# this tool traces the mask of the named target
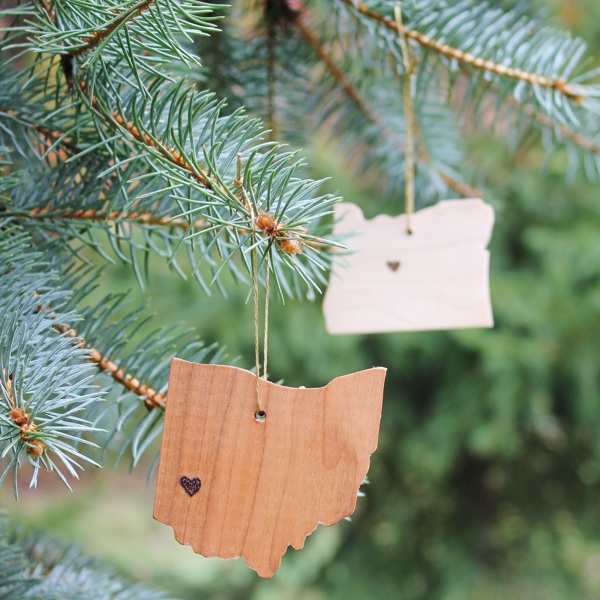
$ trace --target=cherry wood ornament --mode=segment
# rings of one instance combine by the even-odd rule
[[[353,253],[348,256],[348,267],[332,274],[323,305],[327,330],[333,334],[364,333],[422,330],[451,329],[494,326],[489,291],[489,253],[486,248],[490,240],[494,221],[494,209],[479,199],[443,201],[412,214],[412,234],[408,233],[406,215],[395,217],[380,215],[367,222],[360,208],[348,202],[335,205],[335,234],[357,234],[347,240]]]
[[[228,366],[197,364],[174,358],[172,362],[153,516],[159,521],[173,527],[176,539],[202,555],[226,558],[245,557],[247,565],[263,577],[271,577],[277,569],[288,546],[301,549],[306,538],[319,524],[332,525],[355,510],[358,489],[367,473],[371,455],[377,446],[386,368],[375,368],[337,378],[321,389],[289,388],[260,379],[260,399],[266,416],[262,421],[256,417],[256,376],[248,371]]]

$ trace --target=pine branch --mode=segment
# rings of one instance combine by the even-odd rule
[[[34,208],[30,211],[6,210],[2,213],[4,217],[11,217],[54,221],[61,220],[85,223],[89,221],[102,224],[115,225],[123,224],[144,225],[154,227],[173,228],[198,231],[203,229],[214,228],[204,219],[200,219],[191,224],[188,220],[169,215],[159,216],[152,212],[136,212],[135,210],[126,212],[115,210],[109,212],[103,209],[81,209],[70,211],[59,210],[54,206],[47,206],[42,208]],[[269,219],[269,215],[263,214],[261,219],[256,219],[259,230],[282,241],[277,229],[283,225],[281,224],[274,228],[274,221]],[[328,248],[328,240],[317,237],[303,241],[306,246],[322,250]],[[238,228],[239,233],[248,234],[250,230]],[[135,201],[131,204],[135,206]]]
[[[69,484],[62,469],[75,478],[84,461],[96,465],[93,460],[78,450],[80,444],[95,445],[82,436],[99,431],[79,414],[102,400],[102,391],[93,388],[91,381],[94,375],[84,357],[85,353],[56,332],[53,321],[40,307],[50,304],[56,308],[56,318],[62,320],[77,320],[77,315],[66,308],[70,293],[58,285],[58,274],[42,257],[40,253],[31,251],[32,240],[18,228],[5,221],[0,239],[0,248],[3,258],[3,270],[0,274],[0,402],[5,409],[0,408],[0,456],[8,457],[8,463],[0,476],[0,484],[12,470],[14,491],[18,494],[17,482],[22,452],[33,467],[31,485],[35,487],[40,467],[55,472],[65,484]]]
[[[140,130],[137,125],[125,120],[114,110],[110,115],[100,107],[96,98],[92,96],[89,100],[94,110],[100,115],[108,125],[115,125],[123,131],[129,133],[141,145],[148,149],[158,150],[160,154],[175,166],[181,168],[206,189],[210,192],[217,192],[233,201],[233,207],[237,207],[244,217],[250,216],[250,212],[241,198],[232,192],[230,188],[221,183],[198,163],[193,164],[188,160],[177,150],[164,144],[161,140]],[[267,234],[277,245],[282,252],[294,254],[298,252],[295,242],[298,237],[295,232],[288,233],[285,223],[277,222],[277,226],[267,229],[260,226],[259,215],[256,215],[253,225],[259,230]],[[324,240],[318,239],[306,239],[307,244],[316,247],[323,247]],[[248,233],[251,228],[237,228]],[[85,95],[86,88],[82,84],[81,89]]]
[[[197,58],[188,52],[177,39],[180,34],[189,41],[216,29],[213,23],[212,5],[196,0],[107,0],[97,3],[89,3],[84,6],[71,2],[54,3],[51,10],[36,4],[37,22],[30,21],[23,28],[38,44],[30,46],[37,51],[60,55],[67,82],[71,83],[72,76],[77,68],[87,68],[101,58],[122,59],[124,52],[134,69],[157,74],[156,65],[169,62],[174,66],[174,62],[179,61],[186,65],[197,64]],[[134,75],[134,80],[140,85],[142,80]],[[85,55],[85,60],[80,64],[74,64]]]
[[[161,227],[170,227],[184,229],[190,229],[190,223],[186,220],[177,218],[167,215],[160,217],[150,212],[139,213],[135,211],[125,212],[114,210],[109,212],[101,209],[80,209],[72,211],[62,211],[53,206],[47,206],[43,208],[34,208],[30,211],[6,211],[4,216],[13,217],[19,217],[54,220],[93,221],[110,224],[123,223],[140,224]],[[207,226],[206,220],[198,220],[191,226],[197,230]]]
[[[294,21],[294,25],[299,29],[305,39],[325,66],[333,78],[343,89],[346,95],[356,106],[360,111],[364,113],[368,120],[375,124],[379,123],[378,119],[375,115],[369,108],[357,90],[348,79],[343,72],[332,59],[330,55],[323,47],[316,36],[307,24],[301,13]]]
[[[561,137],[585,150],[595,154],[600,155],[600,142],[580,133],[565,125],[555,123],[549,116],[538,111],[530,105],[521,102],[510,94],[506,99],[507,104],[530,117],[537,123],[543,127],[559,133]],[[494,90],[490,84],[490,89]]]
[[[143,398],[144,404],[149,411],[158,408],[164,411],[166,407],[166,393],[159,393],[154,389],[143,383],[138,379],[129,374],[124,373],[123,369],[119,369],[116,364],[107,358],[98,350],[87,343],[85,339],[81,338],[71,326],[63,324],[54,324],[54,329],[60,333],[74,339],[77,346],[86,349],[90,361],[96,365],[101,372],[106,372],[112,377],[114,381],[121,385],[129,391]]]
[[[40,142],[49,148],[57,147],[68,155],[72,155],[77,154],[80,150],[74,145],[70,139],[65,139],[64,134],[59,131],[51,129],[21,114],[15,110],[3,110],[0,106],[0,116],[11,118],[26,126],[31,128],[38,133]]]
[[[113,21],[108,23],[103,29],[94,30],[91,36],[82,40],[83,44],[79,47],[70,49],[67,54],[71,57],[76,57],[95,48],[118,28],[127,22],[132,21],[150,7],[155,0],[141,0],[143,1],[124,11],[117,17]]]
[[[371,123],[381,129],[382,133],[389,136],[389,131],[383,125],[377,116],[369,107],[356,88],[349,80],[324,48],[306,22],[302,14],[299,14],[294,21],[304,38],[327,69],[333,78],[341,87],[346,95]],[[483,197],[483,191],[455,179],[446,173],[436,169],[435,174],[451,189],[466,197]],[[425,164],[429,164],[430,159],[423,148],[419,156],[420,160]],[[404,148],[399,148],[399,152],[404,152]]]
[[[40,531],[25,532],[23,528],[15,525],[2,514],[0,522],[0,599],[9,600],[174,600],[171,596],[129,581],[120,576],[111,569],[82,552],[81,548],[70,543],[59,541]]]
[[[402,32],[406,37],[415,41],[426,50],[437,53],[446,58],[457,61],[465,65],[503,77],[520,81],[529,84],[556,91],[575,103],[579,102],[586,97],[582,92],[581,87],[570,83],[563,78],[555,78],[506,66],[451,46],[443,42],[403,25]],[[375,21],[391,31],[399,33],[398,26],[393,18],[388,17],[373,9],[361,2],[356,3],[352,0],[341,0],[351,9],[366,17]]]

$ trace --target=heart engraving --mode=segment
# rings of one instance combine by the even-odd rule
[[[201,480],[196,477],[191,479],[183,475],[179,480],[179,482],[185,491],[190,497],[196,494],[200,490],[201,484]]]
[[[393,272],[397,271],[400,266],[400,261],[387,261],[387,265]]]

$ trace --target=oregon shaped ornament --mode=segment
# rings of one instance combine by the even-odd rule
[[[172,362],[153,516],[159,521],[173,527],[177,540],[205,556],[228,558],[245,557],[247,565],[264,577],[271,577],[277,569],[288,546],[301,549],[306,537],[320,524],[332,525],[355,510],[358,489],[368,470],[371,456],[377,446],[386,368],[375,368],[337,378],[321,389],[289,388],[260,379],[260,396],[265,415],[263,420],[256,417],[256,377],[252,372],[229,366],[197,364],[174,358]]]
[[[323,306],[327,330],[331,334],[372,333],[403,331],[452,329],[493,326],[489,287],[489,253],[486,248],[491,238],[494,220],[493,208],[479,199],[468,199],[442,202],[414,213],[411,220],[412,234],[408,233],[406,215],[394,217],[380,215],[367,222],[358,206],[348,203],[335,205],[335,234],[356,234],[347,240],[352,253],[347,257],[347,268],[340,268],[332,273]]]

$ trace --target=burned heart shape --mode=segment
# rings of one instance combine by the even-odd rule
[[[397,271],[400,266],[400,262],[398,261],[387,261],[387,265],[393,272]]]
[[[183,475],[179,480],[179,482],[185,491],[190,497],[196,494],[200,490],[201,484],[201,480],[196,477],[191,479]]]

